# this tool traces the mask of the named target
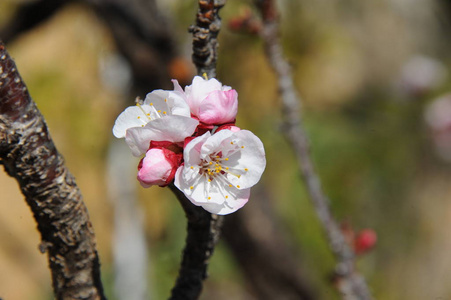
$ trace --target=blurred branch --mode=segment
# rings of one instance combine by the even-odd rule
[[[193,52],[192,59],[197,68],[199,75],[207,74],[208,78],[216,78],[216,67],[218,42],[217,38],[221,25],[221,20],[219,16],[219,11],[225,4],[226,0],[199,0],[199,7],[196,19],[196,25],[192,25],[189,30],[193,35]]]
[[[158,9],[155,0],[144,1],[138,0],[40,0],[20,4],[12,19],[0,29],[0,36],[7,44],[22,33],[32,29],[50,17],[60,9],[71,3],[81,3],[93,8],[97,14],[107,25],[113,36],[118,50],[127,60],[131,64],[134,80],[134,89],[133,94],[143,97],[148,91],[159,88],[169,88],[171,77],[168,70],[168,66],[174,63],[174,59],[177,55],[174,39],[167,21]],[[182,83],[187,78],[179,78]]]
[[[105,299],[100,278],[100,266],[96,248],[95,237],[88,215],[87,209],[83,202],[81,193],[76,185],[74,178],[65,165],[62,157],[57,151],[49,134],[43,117],[32,100],[16,68],[15,64],[7,52],[4,45],[0,41],[0,159],[7,173],[17,180],[38,225],[42,241],[40,245],[40,251],[47,252],[52,275],[54,292],[57,299]]]
[[[275,213],[267,192],[261,184],[253,188],[252,197],[258,200],[248,204],[248,209],[242,209],[226,217],[222,233],[224,238],[245,274],[244,279],[249,283],[253,293],[258,300],[291,299],[308,300],[317,299],[304,268],[299,259],[291,250],[284,235],[284,232]]]
[[[106,23],[114,38],[118,51],[126,58],[130,65],[133,73],[133,80],[135,91],[132,92],[134,96],[139,95],[143,98],[150,90],[173,87],[170,82],[171,77],[168,70],[168,66],[172,63],[177,54],[175,45],[174,36],[171,32],[171,27],[158,9],[157,5],[155,0],[76,0],[87,4],[94,8],[99,17]]]
[[[8,43],[22,33],[27,31],[35,27],[55,14],[61,8],[72,1],[70,0],[36,0],[38,1],[26,2],[20,5],[14,15],[9,22],[0,29],[0,39],[2,39],[4,43]]]
[[[283,51],[280,42],[277,21],[278,17],[274,1],[270,0],[256,0],[256,4],[260,11],[263,21],[263,27],[261,33],[265,45],[265,49],[269,60],[278,78],[279,89],[282,99],[284,122],[283,131],[294,150],[298,160],[299,167],[306,183],[307,189],[321,223],[327,236],[331,249],[337,260],[336,273],[337,286],[342,295],[343,299],[372,299],[364,278],[355,270],[355,253],[346,240],[330,210],[328,200],[321,187],[320,179],[316,173],[310,156],[309,141],[300,116],[301,107],[300,106],[301,100],[295,90],[289,65],[283,56]]]

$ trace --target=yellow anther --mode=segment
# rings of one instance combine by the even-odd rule
[[[241,148],[245,148],[245,146],[241,146]]]
[[[244,169],[247,173],[248,169],[247,168]]]
[[[210,196],[206,199],[210,200],[212,198]]]
[[[238,178],[242,177],[240,176],[242,175],[237,175]]]
[[[225,198],[227,199],[228,197],[226,194]]]
[[[193,165],[192,167],[191,165],[190,169],[194,169]]]
[[[153,103],[151,101],[150,106],[153,106]]]
[[[190,186],[191,191],[194,187],[192,186]]]
[[[144,125],[141,125],[141,127],[144,127]]]
[[[166,99],[163,101],[167,102],[167,99]]]
[[[150,116],[150,113],[145,114],[148,116]]]
[[[229,167],[226,167],[226,170],[229,170]]]
[[[204,72],[202,75],[206,81],[207,79],[208,81],[208,77],[207,73]]]
[[[218,167],[220,165],[217,163],[216,162],[215,167]]]
[[[140,119],[142,117],[138,116],[137,119]]]
[[[229,143],[232,145],[235,143],[231,142]]]
[[[237,185],[237,188],[240,188],[240,185]]]
[[[225,158],[226,161],[230,160],[228,159],[230,158]]]
[[[159,113],[162,111],[160,110],[156,111]]]
[[[167,114],[167,112],[165,111],[163,111],[163,114]]]
[[[208,182],[211,182],[213,180],[209,179],[208,178]]]
[[[212,165],[214,163],[210,161],[209,164]]]
[[[229,184],[229,187],[232,187],[232,184]]]

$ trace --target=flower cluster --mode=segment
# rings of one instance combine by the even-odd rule
[[[139,163],[137,179],[144,188],[154,185],[165,186],[173,182],[194,205],[201,206],[209,212],[222,215],[232,213],[245,205],[250,195],[250,188],[258,182],[266,166],[265,154],[262,142],[252,132],[235,127],[235,120],[238,108],[238,93],[229,86],[225,86],[215,79],[205,79],[196,75],[191,85],[183,89],[176,80],[173,80],[174,90],[156,90],[148,94],[144,100],[135,106],[126,108],[118,117],[113,128],[113,135],[118,138],[124,138],[134,156],[144,156]]]

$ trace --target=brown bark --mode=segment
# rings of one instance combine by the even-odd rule
[[[100,279],[100,266],[96,248],[95,237],[82,196],[75,182],[74,178],[65,165],[62,157],[56,149],[50,136],[43,117],[32,100],[16,68],[15,64],[7,52],[4,45],[0,41],[0,162],[8,174],[16,179],[25,198],[34,215],[41,238],[40,251],[48,253],[49,264],[52,274],[54,292],[57,299],[105,299]]]
[[[184,194],[173,185],[169,186],[177,197],[184,210],[188,221],[187,232],[187,236],[178,278],[171,294],[170,300],[191,300],[198,299],[202,290],[203,282],[207,277],[207,268],[220,234],[221,226],[222,228],[223,217],[211,214],[200,207],[194,205],[188,200]],[[224,5],[225,1],[213,0],[199,0],[199,10],[196,17],[196,26],[191,26],[190,30],[193,34],[193,49],[194,53],[192,57],[197,69],[199,75],[206,73],[209,78],[215,77],[216,71],[217,48],[218,44],[216,39],[219,32],[220,26],[219,9]]]
[[[170,184],[170,188],[177,197],[184,210],[188,221],[187,232],[187,236],[178,278],[171,294],[170,300],[183,300],[198,299],[202,290],[203,282],[207,277],[207,269],[209,261],[219,238],[223,217],[211,214],[200,207],[193,205],[178,188]]]
[[[218,54],[217,50],[219,45],[217,38],[221,25],[221,20],[219,16],[219,11],[225,4],[226,0],[199,0],[199,8],[197,13],[196,24],[191,26],[189,30],[193,35],[193,52],[192,59],[197,68],[199,76],[205,74],[210,78],[216,78],[216,63]]]

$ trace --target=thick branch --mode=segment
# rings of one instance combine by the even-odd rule
[[[219,11],[225,4],[226,0],[199,0],[199,8],[196,19],[196,25],[192,25],[189,30],[193,35],[193,52],[192,59],[197,68],[199,75],[207,74],[208,78],[212,78],[216,77],[216,67],[218,43],[217,38],[221,24],[221,20],[219,16]]]
[[[7,52],[4,45],[0,41],[0,161],[8,174],[17,180],[38,225],[42,241],[40,249],[43,253],[47,252],[52,275],[54,292],[57,299],[105,299],[100,279],[100,267],[96,247],[94,233],[80,192],[72,175],[65,166],[62,156],[58,153],[49,134],[45,121],[32,100],[17,70],[15,64]]]
[[[330,210],[329,202],[321,187],[320,179],[316,173],[310,156],[309,141],[300,116],[300,106],[301,100],[294,87],[290,66],[284,58],[278,34],[277,14],[274,1],[270,0],[256,0],[257,5],[260,10],[263,20],[262,36],[268,58],[278,78],[279,89],[282,99],[284,122],[284,133],[291,144],[296,154],[300,170],[305,180],[308,192],[329,241],[331,249],[337,260],[336,274],[338,287],[344,299],[371,299],[371,295],[364,279],[355,269],[354,253],[345,238]]]

